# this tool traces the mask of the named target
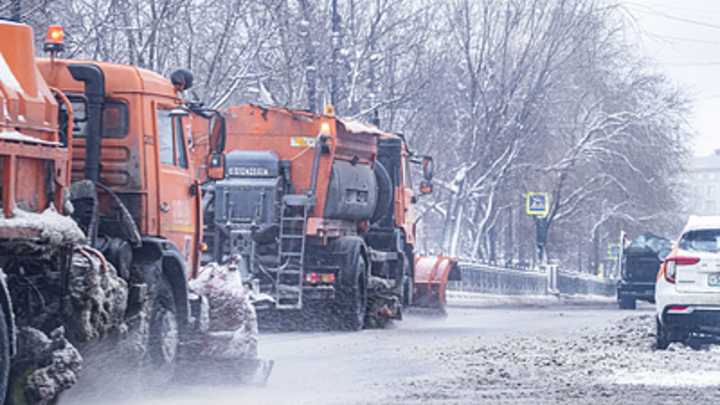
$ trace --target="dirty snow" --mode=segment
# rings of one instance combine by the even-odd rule
[[[210,310],[209,317],[209,331],[222,333],[210,333],[203,336],[205,343],[202,350],[206,355],[214,357],[237,358],[257,358],[258,330],[257,317],[236,264],[222,265],[211,263],[200,269],[197,278],[190,281],[189,286],[192,292],[207,298]]]
[[[77,381],[81,368],[82,358],[76,349],[64,338],[64,329],[60,327],[51,332],[49,337],[39,330],[29,327],[19,328],[18,348],[14,367],[34,367],[33,371],[27,378],[24,391],[29,398],[29,403],[36,405],[46,405],[52,403],[57,395],[70,387]]]
[[[68,293],[64,300],[63,312],[68,329],[67,334],[72,341],[77,343],[86,342],[105,336],[116,328],[122,329],[125,311],[127,306],[127,298],[128,290],[126,281],[118,276],[114,266],[93,249],[85,247],[77,247],[72,258],[72,264],[68,277]]]
[[[4,218],[0,215],[0,228],[25,228],[40,231],[41,242],[54,246],[65,244],[77,244],[85,241],[85,235],[72,218],[61,215],[52,206],[39,214],[16,209],[12,211],[12,218]]]
[[[699,351],[675,342],[665,351],[654,350],[654,319],[651,314],[629,316],[609,325],[598,333],[586,329],[570,333],[565,336],[536,334],[499,337],[476,337],[471,344],[461,347],[452,347],[434,353],[435,357],[447,366],[447,372],[442,378],[430,380],[421,379],[408,381],[405,385],[406,395],[399,397],[397,403],[431,402],[441,404],[487,403],[502,404],[514,403],[557,404],[680,403],[711,404],[720,399],[720,345],[704,345]]]

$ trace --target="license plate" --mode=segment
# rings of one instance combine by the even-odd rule
[[[720,273],[717,273],[713,274],[709,274],[708,277],[708,285],[711,286],[716,286],[720,287]]]

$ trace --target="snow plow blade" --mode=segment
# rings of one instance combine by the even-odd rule
[[[457,259],[445,256],[441,254],[437,257],[430,257],[420,256],[416,258],[415,263],[413,296],[412,307],[426,308],[439,311],[444,313],[446,301],[446,286],[448,281],[461,281],[461,274]]]
[[[207,348],[220,346],[226,347],[231,345],[230,341],[234,338],[232,333],[221,332],[198,336],[198,339],[189,340],[182,345],[178,354],[178,365],[175,376],[177,381],[183,383],[189,383],[198,382],[203,384],[228,385],[240,384],[258,386],[265,386],[273,369],[274,361],[262,359],[257,357],[228,357],[226,353],[219,352],[211,353]]]
[[[244,285],[235,261],[222,265],[211,263],[201,268],[197,278],[191,280],[189,285],[192,292],[190,300],[190,311],[194,320],[193,331],[179,347],[176,379],[182,382],[190,382],[197,381],[199,375],[204,383],[209,381],[216,384],[246,384],[264,386],[269,378],[274,362],[270,360],[263,360],[258,357],[258,328],[256,312],[253,304],[254,298]]]

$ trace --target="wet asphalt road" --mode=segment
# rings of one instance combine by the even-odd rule
[[[381,330],[365,330],[358,332],[263,332],[260,337],[260,356],[275,360],[275,366],[266,387],[239,386],[203,380],[201,375],[192,384],[176,385],[163,392],[139,393],[130,387],[123,389],[121,379],[114,379],[108,384],[115,385],[113,394],[100,394],[98,386],[88,393],[74,389],[61,398],[59,405],[87,403],[122,404],[199,405],[264,404],[344,404],[477,403],[477,394],[486,388],[472,388],[474,394],[455,396],[453,384],[463,378],[466,368],[470,370],[473,363],[468,363],[469,349],[489,342],[502,348],[505,341],[531,338],[556,339],[561,345],[564,339],[600,334],[606,327],[627,317],[629,313],[605,303],[598,305],[503,308],[449,307],[447,317],[441,318],[417,314],[407,314],[404,320]],[[652,307],[645,306],[632,314],[652,314]]]

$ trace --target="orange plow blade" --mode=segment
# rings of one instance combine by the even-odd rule
[[[413,297],[413,306],[443,310],[446,302],[446,286],[448,281],[460,281],[461,274],[457,259],[444,256],[441,254],[437,257],[432,257],[418,256],[415,261]]]

